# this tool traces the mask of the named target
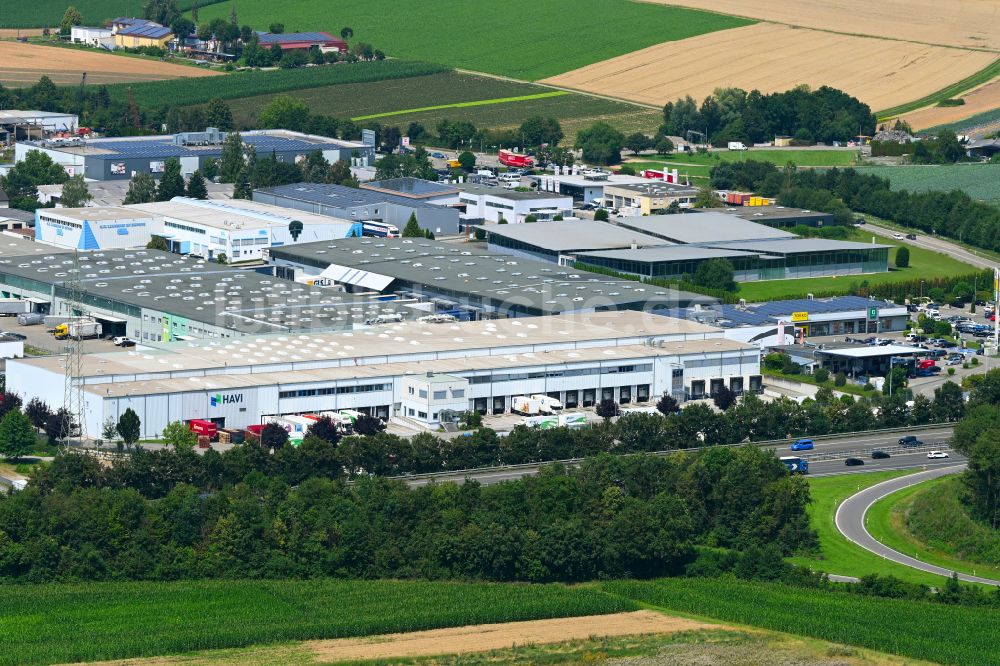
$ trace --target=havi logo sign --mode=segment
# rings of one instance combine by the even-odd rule
[[[242,403],[244,395],[240,394],[228,395],[216,394],[210,397],[211,406],[214,407],[225,405]]]

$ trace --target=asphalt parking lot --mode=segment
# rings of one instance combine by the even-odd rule
[[[26,336],[25,345],[45,352],[54,354],[65,353],[68,341],[56,340],[52,333],[47,332],[47,327],[43,324],[28,326],[19,325],[15,316],[9,317],[0,317],[0,330],[20,334]],[[89,353],[120,350],[110,340],[96,339],[82,340],[82,352]]]

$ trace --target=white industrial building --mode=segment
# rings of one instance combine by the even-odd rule
[[[470,221],[483,221],[497,223],[501,218],[510,223],[523,223],[529,215],[540,221],[548,221],[558,216],[571,217],[573,209],[572,197],[551,192],[518,191],[472,183],[460,183],[453,186],[459,190],[458,202],[465,207],[464,218]]]
[[[360,225],[351,221],[244,200],[214,201],[176,197],[170,201],[115,207],[66,209],[39,209],[36,214],[35,236],[37,241],[61,247],[85,250],[132,249],[145,247],[153,235],[165,237],[171,251],[213,260],[224,254],[229,262],[259,261],[265,248],[317,241],[328,241],[360,234]]]
[[[666,392],[682,399],[706,397],[726,386],[739,393],[761,389],[760,352],[756,346],[724,338],[722,329],[694,322],[633,311],[456,323],[407,322],[351,331],[317,333],[303,332],[222,340],[194,340],[150,349],[91,354],[82,357],[83,413],[87,433],[99,433],[106,418],[116,419],[129,407],[141,418],[143,438],[157,436],[169,422],[203,419],[231,429],[263,423],[278,416],[347,408],[433,427],[447,410],[471,409],[487,414],[510,410],[512,396],[546,394],[561,400],[567,408],[592,405],[606,398],[624,404],[651,400]],[[37,396],[54,408],[63,405],[66,357],[55,356],[8,361],[7,386],[27,401]]]
[[[112,28],[79,26],[71,26],[70,41],[73,43],[83,44],[97,48],[105,48],[109,50],[114,50],[115,42]]]

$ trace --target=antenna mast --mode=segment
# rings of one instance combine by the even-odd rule
[[[64,301],[69,312],[70,320],[67,327],[68,337],[64,384],[64,404],[68,417],[62,421],[60,434],[65,446],[69,445],[71,438],[76,437],[80,443],[86,439],[86,423],[84,417],[84,406],[82,362],[82,338],[72,325],[73,318],[82,314],[79,251],[74,249],[73,265],[70,278],[64,282],[65,294]]]

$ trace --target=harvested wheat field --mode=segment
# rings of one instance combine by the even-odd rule
[[[0,28],[0,39],[12,39],[18,37],[40,36],[43,32],[43,28]]]
[[[931,107],[900,115],[901,119],[909,123],[913,129],[918,130],[945,124],[958,122],[968,117],[1000,108],[1000,79],[996,79],[960,96],[965,102],[963,106],[949,107]]]
[[[268,662],[272,657],[300,663],[325,663],[393,658],[464,654],[506,649],[516,646],[548,644],[595,638],[674,633],[707,629],[726,629],[725,626],[663,615],[652,611],[643,610],[616,614],[479,625],[355,638],[311,641],[272,648],[261,647],[261,662]],[[249,656],[246,650],[209,652],[183,656],[101,662],[100,666],[204,666],[230,663],[228,659],[233,656],[246,662]]]
[[[850,34],[858,34],[932,44],[1000,50],[1000,4],[994,0],[881,0],[874,2],[863,0],[713,0],[645,0],[660,4],[677,5],[769,21]]]
[[[218,73],[193,67],[93,51],[11,42],[0,42],[0,83],[12,86],[32,85],[43,75],[47,76],[57,84],[79,84],[82,72],[87,72],[87,83],[115,83],[159,80],[213,75]]]
[[[873,110],[891,107],[928,95],[986,67],[997,58],[995,53],[941,47],[795,28],[772,23],[760,23],[651,47],[546,79],[544,83],[656,105],[688,94],[699,100],[718,87],[733,86],[765,92],[783,91],[803,83],[815,88],[824,85],[844,90],[870,105]]]

